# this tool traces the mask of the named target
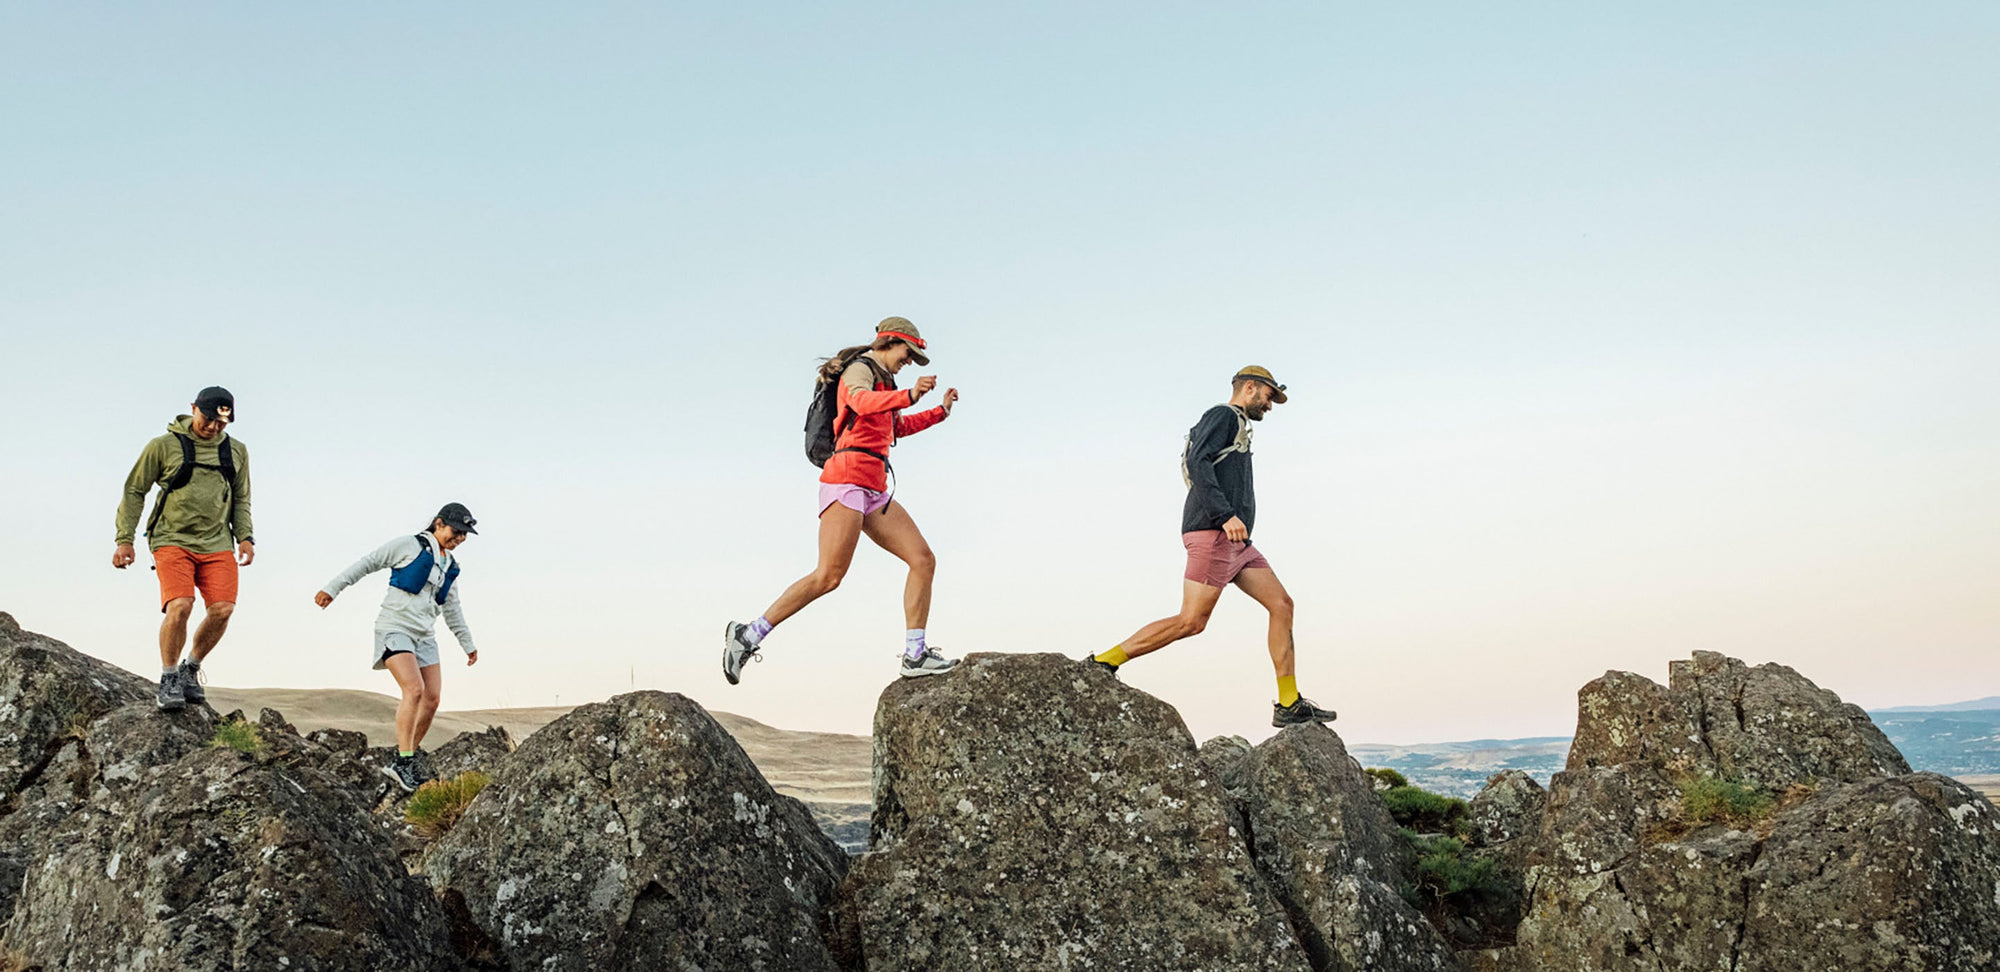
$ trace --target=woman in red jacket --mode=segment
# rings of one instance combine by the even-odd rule
[[[818,502],[820,513],[818,566],[789,587],[762,615],[748,625],[731,621],[725,627],[724,675],[731,684],[738,683],[744,663],[758,655],[762,640],[775,626],[840,585],[862,534],[910,566],[904,599],[907,631],[900,672],[906,678],[949,672],[957,664],[924,643],[936,557],[906,509],[888,494],[888,452],[898,438],[927,429],[948,417],[959,394],[956,389],[946,389],[940,406],[910,415],[902,413],[937,386],[935,376],[921,376],[911,389],[897,389],[894,377],[909,361],[927,367],[926,343],[908,319],[890,316],[878,324],[872,343],[842,350],[822,366],[822,377],[838,381],[834,450],[822,469]]]

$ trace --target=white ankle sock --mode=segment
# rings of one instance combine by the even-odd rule
[[[915,628],[906,630],[906,637],[905,654],[907,658],[916,659],[922,657],[926,650],[925,638],[926,633],[924,628]]]

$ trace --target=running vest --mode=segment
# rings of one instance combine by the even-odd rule
[[[1232,453],[1241,452],[1246,454],[1250,452],[1252,429],[1247,413],[1242,409],[1234,405],[1228,405],[1237,418],[1238,429],[1233,441],[1218,453],[1212,464],[1219,465],[1221,461]],[[1189,462],[1191,457],[1193,428],[1191,429],[1185,439],[1181,464],[1184,486],[1191,489],[1193,485],[1189,469]]]
[[[420,594],[436,562],[431,547],[431,538],[428,534],[420,533],[415,535],[422,549],[419,555],[405,566],[391,569],[390,586],[410,594]],[[445,603],[449,591],[460,571],[460,566],[455,557],[435,595],[436,602],[441,605]]]
[[[183,460],[174,473],[163,485],[147,524],[146,535],[150,537],[162,514],[169,494],[188,485],[196,469],[209,469],[217,471],[223,478],[225,486],[224,510],[231,527],[232,540],[234,536],[233,511],[233,490],[236,473],[233,456],[233,445],[228,435],[224,434],[218,444],[217,464],[196,463],[192,437],[176,431],[172,433],[180,442]]]

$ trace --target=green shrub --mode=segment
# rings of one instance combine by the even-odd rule
[[[1767,790],[1736,781],[1718,778],[1708,778],[1694,781],[1684,786],[1681,801],[1681,820],[1690,827],[1721,823],[1736,826],[1748,826],[1766,819],[1777,807],[1777,797]]]
[[[1432,900],[1439,901],[1468,892],[1483,893],[1504,890],[1496,885],[1498,876],[1496,862],[1492,857],[1468,855],[1465,842],[1454,836],[1422,836],[1406,830],[1405,835],[1417,855],[1417,888]]]
[[[1397,825],[1419,832],[1462,835],[1467,829],[1468,806],[1465,801],[1440,795],[1414,786],[1404,785],[1385,790],[1381,795]]]
[[[1366,768],[1364,772],[1387,788],[1407,787],[1409,783],[1406,777],[1398,771],[1388,768]]]
[[[448,780],[435,780],[422,784],[410,798],[405,811],[405,820],[426,840],[434,840],[447,834],[463,815],[467,807],[489,782],[488,775],[473,769]]]
[[[209,744],[214,747],[234,749],[241,752],[254,755],[263,749],[263,741],[257,725],[238,719],[230,719],[218,723]]]

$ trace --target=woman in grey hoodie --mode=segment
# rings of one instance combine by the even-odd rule
[[[315,604],[325,609],[336,595],[370,573],[388,568],[392,576],[375,624],[373,644],[374,669],[388,669],[402,690],[396,721],[398,755],[384,771],[408,792],[430,777],[414,757],[440,702],[441,676],[439,648],[434,633],[435,620],[441,613],[467,657],[467,665],[477,664],[478,652],[465,621],[455,583],[461,568],[452,551],[475,531],[475,520],[463,504],[449,503],[435,516],[427,532],[393,539],[347,568],[315,595]]]

